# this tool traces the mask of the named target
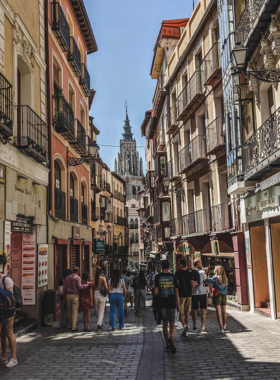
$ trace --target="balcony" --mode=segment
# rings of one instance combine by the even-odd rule
[[[78,222],[78,200],[70,196],[70,220],[73,222]]]
[[[210,86],[214,87],[222,78],[221,73],[221,63],[220,46],[220,42],[215,42],[212,47],[206,55],[204,59],[204,81],[205,79],[204,85],[206,86]]]
[[[69,52],[70,48],[70,28],[67,21],[59,2],[55,1],[51,3],[52,7],[52,29],[64,53],[65,52]]]
[[[12,95],[12,86],[2,74],[0,72],[0,132],[5,138],[9,137],[13,135],[13,118]]]
[[[265,175],[279,167],[280,163],[280,109],[279,107],[250,138],[244,143],[243,148],[244,180],[260,180]]]
[[[146,210],[145,215],[146,220],[150,218],[152,216],[151,211],[151,206],[149,206],[151,205],[147,206]]]
[[[204,71],[195,71],[194,73],[176,100],[178,109],[178,121],[184,120],[188,119],[195,110],[201,105],[205,98],[204,93]]]
[[[161,128],[156,134],[155,145],[155,151],[163,151],[165,147],[166,143],[165,142],[164,132]]]
[[[170,230],[170,236],[173,237],[181,236],[183,231],[182,230],[182,218],[180,217],[178,218],[177,218],[170,220],[169,224]]]
[[[71,67],[73,71],[75,76],[81,76],[82,72],[81,63],[81,55],[75,40],[74,37],[70,37],[70,49],[68,53],[68,60]]]
[[[36,161],[41,162],[47,162],[47,127],[45,122],[28,106],[17,106],[18,116],[18,124],[17,137],[14,138],[14,145],[21,150],[22,150],[28,155],[33,157]]]
[[[95,206],[95,202],[92,201],[92,209],[91,220],[94,221],[98,221],[100,216],[100,211],[99,207],[97,207]]]
[[[156,119],[159,120],[163,107],[167,92],[166,91],[164,87],[165,85],[165,81],[166,75],[159,75],[157,84],[153,100],[153,114]]]
[[[172,182],[180,178],[179,173],[179,162],[178,158],[174,159],[173,157],[168,163],[168,173],[167,175],[171,182]]]
[[[106,244],[105,245],[105,253],[104,251],[105,255],[109,255],[113,253],[113,246]]]
[[[147,171],[146,178],[146,184],[147,190],[148,190],[152,189],[155,185],[155,179],[154,181],[155,175],[155,171]]]
[[[226,204],[221,204],[211,207],[211,216],[212,232],[220,232],[228,230],[232,227],[230,215],[230,210],[228,204],[224,203]]]
[[[127,256],[129,255],[129,251],[128,246],[118,246],[118,255],[127,255]]]
[[[82,224],[87,225],[88,223],[88,208],[86,204],[82,203]]]
[[[193,235],[198,234],[202,234],[207,233],[211,231],[210,214],[210,210],[208,209],[203,209],[196,212],[185,215],[182,218],[182,235],[185,236]]]
[[[122,216],[117,216],[117,224],[123,226],[127,225],[126,224],[126,218],[120,217]]]
[[[54,107],[54,115],[53,124],[56,132],[60,134],[67,140],[71,140],[75,139],[74,118],[74,113],[71,107],[67,102],[63,96],[64,95],[53,95]]]
[[[65,197],[65,193],[59,189],[55,188],[55,217],[59,219],[66,219],[66,206]]]
[[[178,111],[176,106],[173,106],[172,108],[171,106],[166,116],[167,122],[167,130],[166,134],[170,134],[171,135],[175,134],[178,130],[177,111]]]
[[[86,65],[83,62],[81,66],[81,71],[80,84],[84,92],[84,95],[87,97],[91,96],[90,95],[90,76],[87,69]]]
[[[75,140],[70,141],[70,143],[78,154],[83,155],[87,154],[86,139],[86,133],[84,128],[80,121],[77,119],[76,118],[77,132],[77,136]]]
[[[222,117],[218,117],[211,123],[210,123],[206,129],[206,154],[211,155],[211,154],[215,154],[222,150],[225,150],[225,140],[223,128],[223,119]]]
[[[205,141],[204,136],[200,135],[198,135],[187,145],[181,150],[179,154],[180,162],[180,173],[183,173],[189,170],[195,166],[203,162],[208,160],[206,154]]]

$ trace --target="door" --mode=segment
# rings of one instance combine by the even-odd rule
[[[76,267],[74,266],[78,266],[78,268],[80,263],[79,256],[79,246],[77,245],[72,245],[71,248],[71,268]]]
[[[84,247],[83,262],[83,273],[88,272],[86,273],[90,273],[89,256],[89,245],[85,245]]]
[[[265,236],[265,232],[264,225],[250,227],[250,233],[252,256],[252,265],[254,288],[254,295],[255,307],[268,314],[270,314],[269,301],[270,297],[269,297],[268,274],[266,256]]]
[[[67,268],[67,246],[65,245],[56,245],[56,278],[55,289],[57,289],[58,285],[61,284],[61,281],[63,277],[64,272]],[[59,320],[61,317],[61,312],[60,297],[57,293],[56,300],[56,307],[55,320]]]
[[[276,310],[277,314],[277,318],[280,318],[280,275],[279,277],[280,269],[280,253],[279,249],[280,245],[280,223],[273,223],[275,224],[271,224],[271,232],[272,246],[273,266],[274,274],[275,288]]]

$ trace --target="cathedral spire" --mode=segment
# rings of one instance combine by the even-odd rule
[[[124,128],[123,139],[126,140],[132,140],[133,133],[131,131],[130,121],[128,115],[128,109],[127,111],[128,105],[126,101],[125,105],[126,111],[126,115],[125,124],[123,128]]]

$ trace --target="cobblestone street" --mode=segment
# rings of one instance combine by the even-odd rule
[[[74,335],[67,331],[56,328],[41,328],[23,337],[18,339],[18,355],[19,365],[11,370],[0,368],[0,379],[7,379],[75,379],[135,379],[215,379],[280,379],[280,325],[278,321],[274,322],[265,317],[245,313],[241,313],[234,309],[229,309],[228,329],[226,334],[221,336],[216,333],[217,327],[215,312],[211,306],[208,312],[207,317],[207,327],[209,334],[195,334],[190,332],[188,338],[181,338],[180,334],[182,330],[179,322],[176,334],[177,354],[164,353],[161,328],[155,325],[150,307],[148,307],[144,317],[136,316],[129,310],[125,330],[112,333],[108,324],[108,308],[107,306],[105,331],[98,334],[94,331],[87,333],[82,332]],[[91,329],[95,328],[96,319],[94,315]],[[79,318],[79,329],[82,330],[81,316]]]

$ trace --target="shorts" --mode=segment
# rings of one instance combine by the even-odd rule
[[[189,313],[191,311],[192,305],[192,297],[180,297],[180,307],[182,312]]]
[[[200,309],[207,309],[206,296],[206,294],[202,294],[204,295],[193,295],[192,298],[192,309],[194,310],[198,310],[198,303],[200,303]]]
[[[175,309],[161,309],[161,314],[163,322],[164,321],[175,322]]]
[[[128,302],[130,302],[130,294],[127,294],[125,300],[126,304]]]
[[[134,290],[131,286],[129,289],[130,297],[134,296]]]
[[[226,294],[218,294],[218,296],[213,296],[213,300],[212,301],[214,305],[226,306],[227,302],[227,298]]]
[[[5,320],[2,326],[4,327],[1,327],[5,329],[3,330],[12,331],[13,331],[14,317],[15,316],[11,317],[6,319]]]

